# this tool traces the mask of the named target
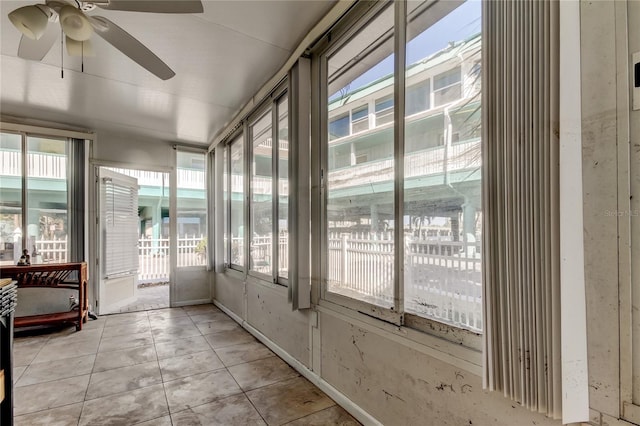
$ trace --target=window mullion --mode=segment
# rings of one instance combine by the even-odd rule
[[[231,190],[232,188],[231,157],[231,153],[230,144],[227,144],[224,148],[226,151],[225,165],[227,172],[227,183],[226,181],[227,197],[226,205],[225,207],[227,211],[227,218],[224,225],[226,230],[227,238],[227,244],[226,248],[227,256],[227,263],[226,267],[231,267],[232,261],[232,250],[231,217],[232,210],[231,208],[232,194]]]
[[[22,170],[22,195],[21,193],[22,201],[22,242],[21,240],[22,245],[20,253],[26,248],[28,249],[26,242],[28,239],[28,231],[29,211],[27,191],[28,191],[28,154],[27,135],[23,131],[21,134]]]
[[[272,282],[278,283],[279,265],[279,238],[278,227],[279,219],[278,215],[279,193],[278,189],[279,177],[278,167],[279,155],[279,112],[277,99],[273,101],[271,109],[272,119],[272,171],[271,175],[272,191],[272,227],[271,246]]]
[[[406,2],[400,1],[395,3],[395,11],[394,18],[395,22],[394,43],[394,124],[394,222],[394,309],[401,315],[404,311],[404,224],[403,217],[404,195],[404,140],[405,128],[404,124],[405,106],[405,68],[406,46]]]

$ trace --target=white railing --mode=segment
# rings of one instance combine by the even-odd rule
[[[164,178],[164,173],[160,172],[149,171],[128,169],[113,168],[114,171],[138,179],[138,185],[145,186],[152,186],[159,187],[163,186],[168,187],[169,183],[167,179]],[[177,188],[194,189],[199,189],[204,190],[205,186],[205,172],[200,170],[177,168]]]
[[[451,237],[442,235],[433,237],[405,237],[404,271],[405,310],[410,313],[451,323],[476,331],[482,331],[482,290],[480,242],[452,241]],[[353,296],[363,300],[379,301],[393,305],[393,283],[394,241],[392,232],[380,233],[330,233],[328,243],[328,260],[327,281],[331,292]],[[139,282],[169,281],[169,238],[149,239],[139,239]],[[203,235],[178,237],[177,261],[178,267],[206,265],[206,242]],[[271,236],[253,237],[251,244],[251,254],[252,270],[271,274]],[[67,239],[51,241],[36,240],[36,247],[42,262],[67,262]],[[284,234],[279,237],[279,259],[278,272],[282,277],[288,270],[288,236]],[[236,255],[242,255],[242,238],[233,238]],[[242,258],[234,258],[234,262],[241,262]]]
[[[67,238],[66,236],[62,238],[50,240],[36,239],[35,244],[37,254],[35,259],[32,254],[31,263],[66,263],[68,258],[68,249]]]
[[[56,179],[67,179],[67,157],[63,155],[51,154],[29,153],[27,157],[28,177]],[[20,151],[0,150],[0,174],[6,176],[22,176],[22,156]],[[179,188],[196,189],[205,189],[205,172],[200,170],[187,169],[177,168],[177,185]],[[150,171],[122,169],[114,168],[114,171],[136,178],[139,185],[150,186],[169,186],[169,181],[163,182],[163,173]]]
[[[444,238],[428,239],[405,237],[404,288],[405,310],[410,313],[451,323],[476,331],[482,331],[482,291],[480,243],[456,241]],[[328,274],[327,279],[329,291],[384,305],[393,305],[393,285],[394,242],[392,233],[372,234],[368,233],[346,234],[330,233],[328,244]]]
[[[206,249],[206,240],[204,235],[196,236],[197,235],[190,236],[186,235],[183,237],[178,237],[177,264],[178,267],[198,266],[202,266],[206,265],[207,254]]]
[[[138,241],[139,260],[138,281],[141,282],[169,280],[170,262],[170,242],[169,238],[165,238],[151,239],[143,238]],[[206,266],[207,252],[206,240],[204,235],[186,235],[177,238],[177,267]]]
[[[288,150],[289,145],[288,140],[279,140],[278,146],[280,151],[281,150]],[[261,144],[261,146],[269,148],[273,148],[273,142],[271,137],[269,137],[264,140]]]
[[[404,170],[406,178],[477,168],[481,166],[481,158],[480,151],[481,147],[480,140],[466,142],[450,145],[445,159],[445,148],[441,147],[424,150],[406,155],[404,162]],[[347,167],[329,172],[329,189],[338,189],[377,182],[394,181],[393,159],[385,159]]]
[[[170,242],[169,238],[161,238],[151,239],[141,238],[138,242],[138,253],[139,257],[138,274],[138,282],[169,281],[170,265]]]
[[[66,170],[67,159],[65,155],[30,153],[27,156],[28,176],[40,178],[67,179]],[[0,156],[1,174],[7,176],[22,176],[22,153],[17,151],[0,150]]]
[[[138,242],[138,249],[139,263],[138,278],[139,282],[169,280],[170,266],[169,262],[170,244],[169,238],[152,239],[142,238]],[[206,241],[203,235],[186,235],[178,238],[177,267],[201,266],[206,265]],[[54,240],[45,240],[39,239],[35,241],[38,257],[31,259],[32,263],[63,263],[68,261],[68,246],[66,237]]]
[[[251,270],[271,275],[272,261],[272,238],[270,234],[266,236],[253,236],[251,243]],[[279,276],[288,276],[288,234],[283,234],[279,236],[278,251],[278,272]]]

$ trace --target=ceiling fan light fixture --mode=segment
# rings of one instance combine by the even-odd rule
[[[8,16],[13,25],[24,35],[34,40],[40,39],[44,33],[48,24],[49,16],[42,8],[35,5],[31,5],[22,7],[10,12]]]
[[[77,41],[70,38],[66,36],[65,45],[66,43],[67,52],[69,56],[85,57],[95,57],[95,52],[91,43],[91,40],[83,41]]]
[[[66,36],[77,41],[85,41],[89,39],[93,33],[93,29],[87,17],[78,9],[67,4],[66,6],[62,7],[59,14],[60,18],[60,24]]]

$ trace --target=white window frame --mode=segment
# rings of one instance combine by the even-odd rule
[[[65,142],[65,156],[67,163],[67,168],[76,167],[70,162],[68,145],[71,138],[76,136],[75,134],[66,136],[64,132],[52,130],[51,134],[45,130],[38,127],[15,125],[11,123],[0,123],[0,132],[7,134],[12,134],[20,136],[21,142],[20,146],[21,160],[21,191],[22,195],[21,208],[22,220],[20,225],[22,229],[21,253],[25,248],[31,253],[33,249],[27,245],[28,239],[27,233],[29,224],[29,185],[30,171],[28,166],[29,162],[29,151],[28,138],[41,138]],[[66,195],[67,223],[70,223],[70,218],[73,213],[70,208],[70,202],[69,175],[65,176],[66,190]],[[66,257],[68,260],[71,253],[67,244]],[[81,138],[86,139],[87,134],[78,134]],[[68,235],[68,242],[72,238]],[[72,228],[67,231],[73,232]]]
[[[251,168],[251,163],[253,159],[253,141],[252,126],[267,114],[271,114],[272,162],[272,214],[271,275],[252,270],[248,265],[246,269],[249,275],[258,279],[287,287],[290,281],[279,274],[279,236],[278,232],[279,214],[278,208],[279,198],[279,141],[278,137],[280,129],[279,125],[280,119],[278,105],[284,98],[290,95],[285,81],[275,90],[269,98],[250,115],[246,140],[246,153],[249,165],[245,172],[245,178],[251,186],[253,178]],[[248,240],[250,245],[253,232],[250,213],[252,206],[252,188],[249,187],[247,199],[249,212],[247,216]],[[290,108],[288,108],[287,115],[290,129],[291,118]],[[250,247],[248,248],[245,260],[250,262]]]
[[[432,108],[439,108],[463,98],[462,85],[463,80],[462,75],[462,68],[459,64],[457,67],[446,70],[433,76],[433,85],[430,87],[432,88],[431,101]],[[460,87],[460,97],[452,101],[445,102],[440,104],[436,105],[436,95],[441,92],[443,92],[457,85]],[[458,71],[458,76],[459,78],[457,82],[435,89],[435,82],[438,77],[444,74],[450,73],[457,69]]]
[[[228,244],[226,248],[227,262],[224,266],[226,270],[233,270],[243,273],[246,269],[246,245],[247,235],[246,216],[245,212],[247,208],[246,181],[246,141],[244,136],[244,132],[233,134],[223,146],[226,151],[227,162],[226,167],[228,172],[227,187],[228,198],[225,207],[228,220],[224,223],[225,231],[228,237]],[[244,199],[242,218],[243,218],[243,254],[244,260],[243,265],[233,263],[232,258],[232,239],[231,226],[232,220],[231,216],[232,208],[232,178],[233,174],[231,168],[231,148],[236,143],[242,143],[243,163],[243,176],[242,195]]]
[[[338,27],[332,36],[333,40],[322,45],[317,49],[314,62],[319,81],[317,95],[319,106],[319,125],[314,137],[319,145],[316,151],[319,155],[321,167],[319,179],[322,230],[321,235],[319,269],[321,280],[320,291],[318,303],[320,307],[343,312],[355,312],[389,323],[411,335],[413,339],[428,344],[429,338],[424,333],[437,336],[471,350],[464,353],[461,357],[475,363],[481,350],[482,343],[480,334],[449,324],[411,314],[407,315],[404,311],[402,267],[404,260],[404,251],[397,248],[403,246],[403,233],[401,229],[394,232],[395,244],[394,260],[395,266],[394,305],[387,308],[376,305],[328,291],[327,280],[328,234],[326,212],[327,201],[326,178],[328,167],[328,151],[329,143],[335,140],[329,140],[327,103],[328,95],[328,58],[345,44],[356,34],[367,26],[389,3],[379,2],[360,14],[360,18]],[[403,165],[404,157],[398,154],[404,152],[405,92],[405,50],[406,4],[402,2],[395,2],[394,24],[395,66],[396,71],[394,75],[393,97],[394,101],[394,123],[403,123],[402,127],[394,125],[394,151],[395,171],[394,190],[396,219],[401,216],[404,190]],[[433,78],[429,78],[429,96],[433,96]],[[376,116],[375,106],[384,96],[372,102],[373,109],[369,112]],[[430,109],[435,109],[433,98],[429,98]],[[379,127],[377,121],[372,128]],[[457,84],[462,84],[462,77]]]

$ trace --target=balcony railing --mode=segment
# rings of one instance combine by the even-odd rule
[[[170,268],[169,259],[169,253],[170,242],[168,238],[151,239],[141,238],[138,242],[139,267],[138,278],[139,282],[158,281],[168,281]],[[186,235],[178,238],[177,261],[177,267],[203,266],[207,263],[205,235]],[[64,263],[68,261],[68,243],[66,237],[60,239],[50,240],[36,239],[35,244],[37,256],[31,259],[31,263]],[[18,261],[20,250],[13,254],[13,259],[5,259],[2,264],[14,264]]]
[[[454,324],[475,331],[482,331],[482,291],[480,243],[456,241],[445,238],[424,239],[407,236],[405,241],[404,287],[405,311],[420,316]],[[385,306],[393,306],[393,294],[394,242],[391,232],[380,234],[344,234],[330,233],[329,238],[327,283],[330,291]]]
[[[67,158],[65,155],[30,153],[27,156],[28,177],[51,179],[58,179],[62,180],[67,179]],[[22,176],[22,159],[21,152],[5,150],[0,150],[0,174],[4,176]],[[205,188],[205,172],[200,170],[177,168],[177,185],[180,188],[193,189],[201,189]],[[163,181],[163,173],[159,172],[136,170],[114,169],[114,171],[125,174],[138,179],[138,184],[144,186],[168,186],[169,183]]]
[[[482,331],[482,290],[480,242],[452,241],[450,236],[430,237],[419,237],[406,236],[405,241],[405,312],[450,323],[475,331]],[[329,233],[327,281],[332,292],[392,306],[394,240],[391,232],[377,234],[369,233],[350,234]],[[168,238],[150,239],[139,239],[138,253],[139,259],[138,282],[168,281],[170,268],[169,259],[170,242]],[[182,267],[206,265],[207,256],[203,235],[178,237],[177,266]],[[252,269],[261,272],[271,271],[270,266],[262,271],[260,265],[270,265],[272,249],[271,236],[254,237],[251,247]],[[36,240],[36,247],[42,262],[67,262],[67,240],[63,239],[54,241]],[[282,234],[279,238],[279,276],[285,276],[288,269],[288,237]],[[233,238],[237,250],[242,248],[241,239]]]
[[[481,164],[480,146],[480,140],[477,139],[451,145],[445,158],[445,147],[434,148],[413,153],[406,155],[404,164],[405,178],[447,173],[460,170],[480,168]],[[378,182],[393,181],[394,177],[393,166],[393,158],[359,164],[329,172],[329,183],[330,189],[338,189]]]

